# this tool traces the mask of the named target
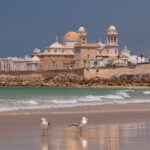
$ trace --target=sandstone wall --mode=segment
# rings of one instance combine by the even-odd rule
[[[60,70],[56,70],[40,71],[34,72],[30,71],[32,72],[26,71],[21,71],[5,72],[0,72],[0,76],[2,75],[6,75],[12,77],[10,76],[14,76],[18,77],[16,76],[22,76],[20,75],[24,76],[39,75],[41,75],[44,79],[48,80],[46,79],[52,79],[56,77],[57,75],[64,74],[62,75],[68,74],[72,74],[77,75],[81,79],[83,78],[83,74],[84,70],[82,69],[74,69],[76,70],[68,69],[64,69]]]
[[[150,64],[142,64],[144,65],[139,65],[134,68],[132,67],[116,68],[112,69],[114,68],[110,69],[111,68],[107,69],[108,68],[102,69],[85,69],[84,72],[84,79],[89,79],[97,77],[104,79],[108,79],[112,77],[113,76],[119,77],[121,75],[125,74],[129,75],[133,74],[131,75],[142,74],[150,74]]]
[[[75,70],[72,69],[68,70],[70,69],[63,70],[65,69],[61,70],[55,70],[43,71],[39,73],[46,79],[52,79],[56,77],[57,75],[64,74],[64,75],[67,74],[74,74],[78,76],[82,79],[84,73],[82,72],[84,72],[83,69],[79,69]]]

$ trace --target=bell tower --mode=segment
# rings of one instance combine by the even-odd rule
[[[110,26],[107,31],[107,46],[116,47],[118,47],[118,32],[115,26]]]
[[[78,32],[80,36],[81,42],[82,43],[87,43],[87,32],[84,27],[80,26],[82,27],[79,27]]]

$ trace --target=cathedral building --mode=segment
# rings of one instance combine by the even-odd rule
[[[57,36],[55,42],[45,49],[44,52],[41,52],[40,49],[36,48],[33,51],[33,55],[36,55],[40,60],[40,70],[64,69],[72,69],[85,68],[100,67],[105,66],[111,63],[111,65],[116,65],[116,64],[125,66],[127,65],[127,61],[129,56],[127,48],[121,53],[119,53],[118,46],[118,32],[115,26],[110,26],[107,31],[107,33],[106,42],[102,43],[103,42],[90,43],[88,40],[87,36],[88,36],[87,32],[85,28],[81,26],[82,27],[79,27],[78,31],[70,31],[66,33],[62,39],[62,43],[63,44],[59,43]]]
[[[73,68],[74,50],[74,48],[75,44],[80,43],[80,38],[78,33],[73,31],[70,31],[65,34],[63,38],[63,44],[59,43],[57,36],[55,42],[45,49],[43,53],[42,54],[38,48],[37,50],[37,48],[33,50],[33,55],[35,55],[39,57],[41,64],[40,62],[40,66],[41,70],[61,69],[69,69]]]

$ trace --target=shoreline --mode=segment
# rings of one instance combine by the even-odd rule
[[[38,86],[43,87],[41,86],[50,87],[113,87],[111,88],[116,87],[120,87],[124,88],[126,87],[130,88],[134,87],[132,88],[140,87],[138,88],[146,87],[150,88],[150,82],[136,82],[124,83],[124,81],[118,81],[120,82],[115,81],[111,82],[113,81],[109,81],[102,83],[97,82],[91,83],[90,82],[92,81],[87,81],[89,80],[85,81],[87,83],[82,82],[78,83],[70,82],[61,82],[63,83],[57,82],[59,83],[55,82],[26,82],[0,82],[0,86],[5,87],[18,86],[22,86],[26,87],[31,86],[37,87]]]
[[[23,111],[4,113],[0,113],[0,144],[2,149],[7,150],[12,150],[21,149],[23,150],[30,149],[34,150],[41,149],[39,150],[60,149],[64,150],[69,149],[81,150],[86,149],[99,149],[99,147],[104,145],[110,148],[110,149],[114,149],[114,145],[120,147],[127,144],[128,139],[130,138],[130,142],[135,143],[136,149],[142,144],[143,140],[148,143],[141,149],[145,150],[149,145],[149,140],[146,139],[149,138],[149,135],[143,133],[149,133],[150,115],[150,103],[146,104],[142,103],[144,104],[117,105],[86,107],[71,108],[57,109],[50,110],[50,109],[41,110]],[[80,131],[76,128],[68,128],[69,124],[80,121],[83,116],[88,117],[88,124],[80,135]],[[49,136],[42,136],[42,131],[40,127],[40,119],[45,116],[50,122],[51,127],[49,131]],[[129,148],[124,148],[129,150],[133,150],[133,146],[128,144]],[[126,134],[126,139],[123,138]],[[136,139],[141,139],[137,141]],[[132,137],[134,134],[134,138]],[[84,144],[86,141],[86,145]]]
[[[100,106],[84,107],[69,108],[55,109],[50,109],[30,110],[26,110],[11,112],[6,112],[0,113],[0,122],[5,125],[7,126],[2,128],[8,129],[12,127],[8,125],[6,125],[6,122],[14,122],[13,124],[15,125],[14,128],[17,128],[18,125],[17,125],[20,121],[25,123],[19,128],[25,128],[31,125],[33,129],[33,123],[35,127],[35,128],[39,130],[39,124],[40,118],[45,117],[51,122],[52,128],[60,128],[64,129],[68,126],[67,125],[74,122],[78,122],[83,116],[87,117],[89,121],[88,125],[91,126],[96,126],[99,124],[103,124],[107,123],[110,124],[114,123],[137,122],[142,122],[148,120],[150,121],[150,103],[148,104],[142,103],[144,104],[130,104],[120,105],[120,104]],[[2,129],[0,124],[0,126],[0,133]]]
[[[0,115],[31,115],[48,114],[46,115],[55,114],[57,115],[62,114],[81,114],[79,113],[86,114],[103,113],[122,113],[131,112],[129,113],[136,112],[150,112],[150,102],[146,103],[137,103],[119,104],[111,104],[95,105],[77,106],[70,107],[52,108],[48,108],[30,109],[26,109],[18,110],[6,111],[0,112]]]
[[[54,88],[58,87],[73,88],[118,88],[133,89],[138,89],[143,88],[150,89],[150,86],[144,86],[146,85],[141,86],[143,85],[139,86],[134,86],[130,85],[132,86],[127,85],[121,86],[123,85],[116,85],[112,86],[108,85],[99,85],[95,86],[95,85],[90,86],[86,85],[79,85],[67,86],[60,85],[58,86],[59,85],[55,86],[39,85],[18,85],[20,84],[16,85],[5,85],[5,86],[0,84],[0,87],[54,87]]]

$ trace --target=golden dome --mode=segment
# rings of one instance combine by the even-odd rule
[[[67,32],[64,36],[65,39],[79,39],[80,37],[78,33],[73,31],[69,31],[71,32]]]

